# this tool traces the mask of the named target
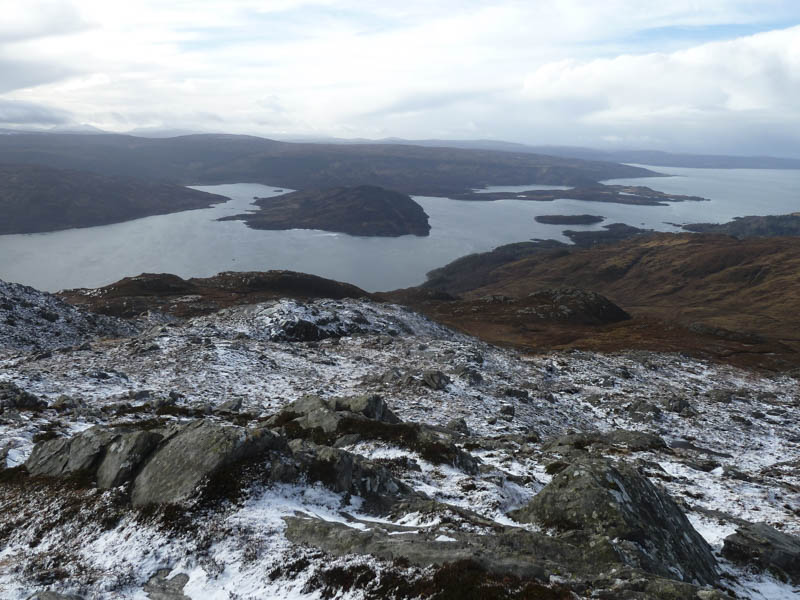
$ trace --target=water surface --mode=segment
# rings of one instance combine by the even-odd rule
[[[536,215],[585,213],[606,216],[606,223],[620,222],[665,231],[677,230],[670,223],[721,221],[748,214],[779,214],[800,210],[800,171],[695,169],[650,167],[676,176],[667,178],[613,180],[608,183],[645,185],[664,192],[709,197],[711,202],[673,203],[665,207],[631,206],[561,199],[553,202],[510,200],[490,202],[460,201],[435,197],[415,197],[430,217],[430,237],[404,236],[397,238],[358,237],[315,230],[263,231],[250,229],[239,221],[217,222],[217,218],[250,210],[253,197],[272,197],[291,190],[246,183],[195,187],[232,198],[212,208],[155,216],[112,225],[47,233],[0,236],[0,278],[52,291],[72,287],[97,287],[141,272],[168,272],[184,277],[206,277],[227,270],[291,269],[349,282],[373,292],[420,284],[428,271],[466,254],[489,250],[501,244],[540,238],[567,240],[561,233],[565,226],[539,224],[533,219]],[[554,186],[495,186],[486,191],[520,191],[526,189],[561,189]],[[601,229],[602,224],[570,227],[576,230]]]

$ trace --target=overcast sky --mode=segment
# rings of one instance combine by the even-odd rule
[[[0,127],[48,127],[82,123],[117,132],[150,127],[284,136],[293,135],[378,138],[498,139],[529,143],[800,156],[800,0],[419,0],[358,2],[354,0],[0,0]]]

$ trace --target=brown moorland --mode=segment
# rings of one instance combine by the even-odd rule
[[[744,366],[778,370],[797,368],[800,361],[800,238],[786,237],[737,239],[729,236],[705,234],[654,234],[585,249],[539,251],[531,256],[493,266],[488,273],[481,273],[478,284],[470,287],[471,269],[448,273],[448,279],[438,281],[438,289],[414,288],[379,295],[384,299],[405,303],[439,321],[494,343],[512,345],[528,351],[555,348],[576,348],[609,351],[636,349],[682,352]],[[631,315],[633,319],[592,325],[577,319],[545,319],[531,313],[529,294],[566,286],[596,292],[612,301]],[[447,293],[460,295],[457,299],[446,300]]]

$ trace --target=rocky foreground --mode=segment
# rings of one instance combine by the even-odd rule
[[[283,598],[788,598],[800,592],[800,392],[797,379],[782,375],[768,376],[672,354],[635,351],[606,354],[576,351],[523,356],[453,331],[398,306],[357,299],[272,300],[182,319],[155,312],[131,321],[94,317],[30,288],[0,283],[0,595],[4,598],[148,598],[152,600]]]

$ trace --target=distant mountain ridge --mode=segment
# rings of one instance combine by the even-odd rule
[[[672,152],[642,149],[606,150],[584,147],[553,145],[536,145],[498,140],[466,140],[385,138],[373,141],[364,139],[349,140],[339,139],[334,141],[344,144],[363,144],[368,143],[391,144],[404,144],[428,147],[442,147],[536,154],[593,161],[608,161],[622,163],[632,163],[653,166],[666,166],[692,168],[800,169],[800,158],[753,155],[728,155]]]
[[[0,137],[0,163],[35,164],[56,168],[89,171],[106,175],[125,176],[186,185],[252,182],[279,186],[298,190],[341,186],[376,185],[409,194],[440,195],[463,192],[493,184],[521,185],[535,183],[554,185],[589,185],[608,178],[656,176],[654,172],[641,168],[606,162],[484,150],[381,144],[360,145],[292,143],[251,136],[220,134],[193,135],[168,138],[150,138],[111,134],[73,134],[17,133]]]

